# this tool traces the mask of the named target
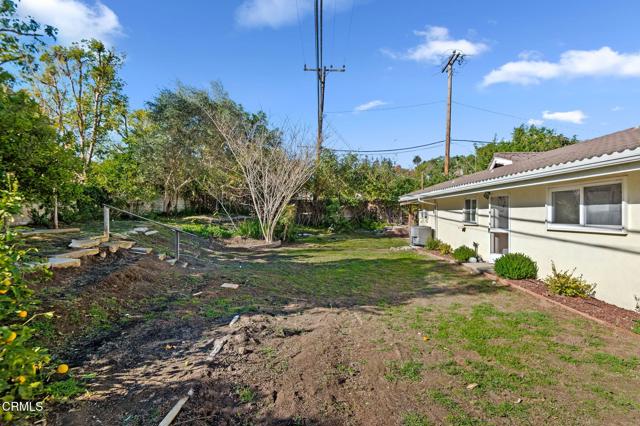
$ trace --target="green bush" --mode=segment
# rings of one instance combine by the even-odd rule
[[[467,246],[464,245],[459,247],[453,252],[453,256],[457,262],[467,262],[471,257],[475,257],[477,255],[476,254],[475,250]]]
[[[258,219],[248,219],[244,221],[237,224],[237,229],[235,232],[236,235],[247,238],[258,239],[264,239],[262,232]]]
[[[230,238],[233,234],[231,231],[219,225],[213,224],[204,225],[202,224],[187,224],[181,226],[181,229],[188,232],[208,238],[212,237],[215,238]]]
[[[451,245],[448,244],[443,242],[440,242],[438,249],[441,255],[448,255],[452,253],[452,249]]]
[[[440,246],[443,243],[438,239],[434,238],[429,240],[428,240],[425,246],[426,249],[431,250],[438,250]]]
[[[537,264],[529,257],[520,253],[509,253],[500,257],[495,263],[495,271],[498,276],[509,279],[534,279],[537,277],[538,269]]]
[[[593,294],[596,286],[597,285],[588,283],[582,276],[574,276],[575,269],[571,272],[567,270],[561,271],[557,270],[554,263],[552,261],[552,274],[546,277],[544,281],[549,291],[555,294],[573,297],[587,297]]]

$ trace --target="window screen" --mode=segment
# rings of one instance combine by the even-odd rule
[[[622,226],[622,184],[617,184],[603,185],[584,188],[585,207],[585,219],[587,225],[597,225],[618,226]]]
[[[552,193],[553,216],[552,223],[565,224],[580,224],[580,190],[571,190],[567,191],[557,191]]]
[[[477,219],[476,216],[477,200],[473,199],[467,199],[466,201],[465,199],[464,214],[464,222],[471,223],[476,223]]]

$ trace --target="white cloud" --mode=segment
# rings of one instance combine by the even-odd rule
[[[387,102],[380,100],[373,100],[360,105],[359,105],[354,108],[354,111],[359,112],[370,110],[377,107],[385,105],[387,105]]]
[[[630,53],[621,53],[616,51],[606,46],[596,50],[570,50],[562,53],[558,62],[543,61],[535,58],[524,58],[518,61],[509,62],[492,71],[483,78],[482,87],[500,83],[509,83],[525,85],[536,84],[542,81],[557,78],[564,78],[591,76],[634,77],[640,77],[640,52]]]
[[[383,53],[395,59],[404,59],[413,60],[418,62],[440,63],[444,57],[450,54],[455,50],[459,51],[468,56],[478,55],[486,51],[489,47],[485,44],[481,42],[475,42],[464,39],[451,39],[448,28],[437,26],[427,26],[424,31],[414,31],[414,34],[424,38],[423,42],[414,47],[408,49],[404,52],[396,52],[386,49],[382,49]]]
[[[587,117],[582,110],[574,110],[573,111],[557,112],[543,111],[542,117],[546,120],[551,120],[555,121],[568,122],[576,124],[582,124]]]
[[[544,122],[544,120],[538,119],[532,119],[534,118],[527,120],[527,124],[531,126],[541,126]]]
[[[236,22],[243,27],[253,28],[266,27],[277,28],[288,25],[295,24],[298,18],[302,19],[305,15],[313,13],[313,0],[245,0],[236,8],[235,15]],[[331,10],[342,11],[352,4],[350,0],[334,0],[325,2],[325,10]]]
[[[114,37],[122,34],[122,28],[117,15],[108,7],[98,1],[90,5],[78,0],[23,0],[18,3],[18,13],[23,16],[30,16],[40,23],[55,26],[58,30],[58,40],[63,43],[68,43],[85,39],[96,38],[110,44]]]

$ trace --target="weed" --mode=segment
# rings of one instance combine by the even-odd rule
[[[634,320],[633,322],[632,331],[635,333],[640,334],[640,320]]]
[[[627,359],[618,357],[614,355],[602,352],[599,352],[592,355],[591,361],[598,365],[607,367],[610,371],[618,373],[627,373],[637,368],[640,363],[640,359],[636,357],[631,357]]]
[[[236,393],[241,403],[247,403],[252,402],[256,398],[256,394],[254,390],[247,386],[246,386],[236,389]]]
[[[62,381],[53,382],[47,386],[48,391],[55,399],[64,400],[68,399],[83,393],[85,390],[84,386],[74,378],[70,378]]]
[[[402,426],[428,426],[433,424],[426,416],[419,413],[413,412],[409,412],[404,414],[402,422]]]
[[[400,380],[406,380],[416,382],[420,381],[422,378],[422,371],[424,367],[423,363],[411,360],[400,364],[398,361],[391,361],[387,363],[387,373],[384,374],[385,379],[391,382],[396,382]]]

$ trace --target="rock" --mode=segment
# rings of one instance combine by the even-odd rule
[[[152,252],[152,248],[142,247],[132,247],[130,250],[135,253],[138,254],[149,254]]]
[[[188,264],[187,262],[183,262],[182,264],[181,262],[181,267],[186,268],[187,268]]]
[[[99,254],[102,259],[106,258],[107,254],[105,251],[101,251]]]
[[[239,355],[242,355],[247,354],[251,352],[251,350],[243,346],[239,347],[238,346],[237,350],[236,350]]]
[[[151,230],[143,233],[145,234],[143,235],[149,236],[157,234],[159,232],[156,230]]]
[[[476,383],[472,383],[468,385],[465,387],[469,390],[471,390],[477,387],[479,385]]]
[[[468,259],[468,262],[471,263],[478,263],[478,259],[476,257],[472,257]]]
[[[164,261],[166,259],[167,255],[164,253],[160,253],[159,255],[158,253],[158,258],[160,261]]]
[[[79,249],[92,248],[97,247],[101,242],[100,240],[94,239],[72,239],[72,240],[68,247],[71,248]]]
[[[240,288],[238,284],[230,283],[223,283],[221,286],[221,288],[225,288],[236,289]]]
[[[81,249],[65,253],[60,254],[53,257],[62,258],[71,258],[78,259],[82,257],[89,256],[97,255],[99,253],[99,249],[97,248],[91,248],[87,249]]]
[[[248,336],[244,333],[239,333],[234,336],[234,341],[238,343],[242,343],[247,341],[248,340]]]
[[[142,233],[142,234],[147,232],[148,230],[149,232],[149,228],[145,227],[137,227],[132,230],[133,233]]]
[[[45,264],[48,267],[52,269],[61,269],[71,267],[80,267],[81,263],[80,259],[70,258],[50,257]]]
[[[176,264],[177,260],[178,259],[166,259],[168,260],[164,260],[169,264],[172,265],[172,266]]]

